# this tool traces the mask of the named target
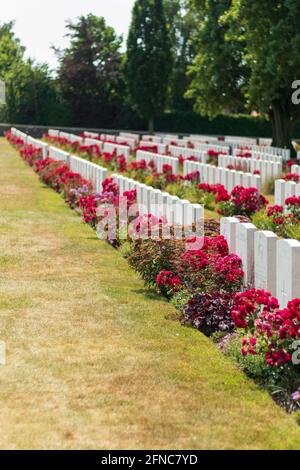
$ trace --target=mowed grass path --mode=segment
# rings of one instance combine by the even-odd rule
[[[0,339],[7,343],[7,366],[0,366],[0,449],[11,449],[128,449],[215,449],[300,448],[300,430],[294,419],[275,406],[267,394],[259,390],[219,353],[211,342],[196,331],[184,327],[172,319],[173,309],[168,303],[145,290],[142,283],[119,254],[105,243],[96,239],[93,231],[82,223],[79,217],[66,206],[61,197],[42,185],[31,169],[25,165],[10,146],[0,139],[0,290]]]

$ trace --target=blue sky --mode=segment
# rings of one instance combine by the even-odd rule
[[[33,57],[39,61],[46,61],[54,68],[56,64],[56,60],[50,46],[52,44],[59,47],[65,46],[68,41],[64,36],[66,34],[65,23],[67,19],[74,19],[83,14],[93,13],[99,16],[105,17],[107,23],[115,28],[118,34],[123,34],[125,39],[130,22],[131,12],[135,0],[6,0],[1,2],[0,9],[0,22],[5,22],[11,20],[16,20],[15,32],[27,50],[27,56]]]

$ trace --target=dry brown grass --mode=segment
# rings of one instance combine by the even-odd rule
[[[92,230],[83,224],[75,213],[69,210],[58,195],[41,185],[31,169],[25,166],[15,153],[2,139],[0,145],[0,339],[7,342],[7,365],[0,367],[0,412],[1,418],[0,449],[146,449],[211,449],[298,448],[300,440],[300,431],[294,420],[274,405],[270,398],[251,383],[217,351],[210,341],[197,332],[167,318],[172,311],[171,306],[146,290],[124,260],[106,244],[96,239]]]

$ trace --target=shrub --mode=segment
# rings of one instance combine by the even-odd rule
[[[32,166],[36,163],[35,162],[42,159],[42,149],[40,148],[36,148],[30,145],[27,145],[27,146],[21,149],[20,152],[21,155],[24,160],[31,166]]]
[[[269,206],[265,212],[260,212],[253,217],[253,222],[260,230],[269,230],[274,232],[281,237],[288,238],[300,239],[300,198],[294,197],[286,199],[287,209],[286,214],[283,207],[277,205]]]
[[[244,330],[246,335],[243,339],[242,346],[242,353],[244,356],[261,354],[264,356],[266,364],[273,367],[280,368],[281,371],[293,369],[293,364],[292,359],[294,351],[294,345],[296,340],[300,340],[300,299],[295,299],[287,304],[286,308],[280,310],[277,299],[273,298],[270,293],[260,290],[252,289],[236,295],[232,312],[232,317],[236,327]]]
[[[161,271],[165,271],[174,272],[176,260],[181,256],[184,250],[184,242],[172,240],[163,240],[157,241],[149,239],[147,240],[137,240],[132,243],[132,252],[128,259],[130,265],[140,274],[146,285],[152,287],[156,286],[157,277]]]
[[[221,331],[224,332],[228,332],[233,331],[234,325],[231,314],[231,310],[233,305],[233,300],[231,294],[222,294],[218,292],[213,294],[204,294],[200,293],[195,295],[192,299],[189,300],[183,312],[182,321],[184,324],[192,326],[199,330],[207,336],[211,336],[213,333]]]
[[[298,197],[294,196],[294,197],[287,198],[285,202],[286,203],[288,212],[292,215],[293,220],[297,222],[300,222],[300,197]]]
[[[193,247],[184,253],[176,260],[177,272],[189,290],[195,289],[202,292],[211,293],[220,291],[227,292],[237,292],[241,287],[243,279],[242,262],[236,255],[229,255],[228,246],[226,240],[221,236],[216,237],[204,237],[198,249]],[[191,238],[191,242],[195,243],[194,239]]]
[[[292,173],[288,173],[283,179],[286,181],[291,181],[297,183],[299,183],[300,181],[300,176],[298,174]]]
[[[162,294],[166,296],[167,297],[171,297],[176,292],[178,292],[183,284],[183,283],[179,276],[170,271],[161,271],[157,276],[156,282]]]
[[[264,208],[268,203],[267,199],[255,188],[245,188],[241,186],[236,186],[233,190],[230,196],[230,200],[225,202],[221,202],[219,211],[222,215],[226,216],[243,215],[250,217],[257,212]]]

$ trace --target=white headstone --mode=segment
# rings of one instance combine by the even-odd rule
[[[208,168],[208,183],[212,185],[215,184],[215,167],[210,165]]]
[[[285,185],[285,200],[296,195],[296,183],[292,181],[287,181]]]
[[[229,174],[229,170],[227,169],[222,169],[221,178],[221,184],[226,188],[224,189],[228,190]]]
[[[233,217],[223,217],[221,220],[220,233],[226,240],[228,244],[230,254],[231,253],[235,253],[236,251],[236,236],[237,238],[236,229],[237,225],[240,223],[238,219]]]
[[[279,240],[277,243],[277,297],[282,308],[287,306],[288,302],[296,298],[300,298],[300,242],[295,240]]]
[[[234,174],[235,174],[233,170],[228,170],[228,187],[227,189],[229,193],[231,193],[235,186],[235,181]]]
[[[277,247],[277,242],[278,238],[275,233],[268,231],[257,231],[255,234],[255,262],[254,266],[255,288],[265,290],[272,293],[273,296],[276,296],[276,285]]]
[[[237,235],[236,240],[236,254],[241,258],[245,275],[245,285],[248,287],[253,286],[254,282],[254,236],[257,229],[253,224],[249,223],[241,223],[237,225],[236,232]]]
[[[275,181],[275,204],[277,205],[284,206],[285,202],[285,184],[286,184],[285,180],[280,179]]]

